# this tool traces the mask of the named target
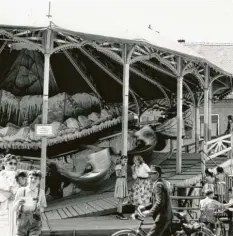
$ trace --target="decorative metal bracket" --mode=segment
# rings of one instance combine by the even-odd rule
[[[6,31],[7,30],[0,30],[0,35],[3,35],[7,37],[12,40],[12,41],[17,42],[28,45],[35,50],[37,50],[43,53],[44,54],[45,52],[42,46],[41,46],[26,39],[16,36],[15,35],[11,33]]]

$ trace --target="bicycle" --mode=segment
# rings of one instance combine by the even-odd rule
[[[216,211],[218,212],[214,212],[214,214],[217,220],[217,224],[219,229],[220,229],[220,233],[219,231],[218,236],[226,236],[226,230],[225,225],[222,219],[220,218],[227,217],[228,217],[227,213],[224,211]],[[216,228],[215,230],[217,230]]]
[[[179,222],[179,227],[178,225],[179,230],[170,228],[170,235],[172,235],[193,236],[193,235],[204,236],[214,236],[214,235],[205,225],[205,224],[194,221],[188,222],[186,219],[186,213],[180,212],[174,212],[174,215],[178,218]],[[111,235],[112,236],[146,236],[147,234],[142,228],[144,221],[143,213],[141,212],[139,208],[138,207],[136,214],[131,215],[133,216],[132,218],[137,220],[140,222],[139,223],[136,229],[126,229],[120,230]]]

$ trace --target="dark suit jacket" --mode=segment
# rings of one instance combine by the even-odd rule
[[[145,207],[146,210],[150,210],[150,214],[156,222],[160,222],[165,220],[168,221],[172,220],[173,215],[172,212],[171,202],[170,198],[170,194],[169,190],[165,181],[161,179],[159,179],[153,184],[152,199],[152,204],[149,205]]]

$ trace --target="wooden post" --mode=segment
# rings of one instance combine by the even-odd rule
[[[231,160],[231,169],[232,173],[230,174],[233,174],[233,132],[231,132],[231,149],[229,153],[229,157]]]
[[[183,124],[182,126],[183,120],[182,108],[183,104],[183,86],[182,67],[182,61],[181,57],[178,57],[178,65],[177,63],[178,69],[178,74],[179,76],[177,78],[177,143],[176,162],[176,173],[178,174],[182,172],[182,130]]]
[[[199,151],[200,146],[199,148],[200,143],[199,145],[200,135],[200,113],[199,104],[196,104],[195,111],[195,152],[198,153]]]
[[[207,147],[206,141],[203,141],[201,146],[203,151],[202,153],[201,151],[201,169],[202,177],[204,177],[205,173],[206,165],[206,161]]]
[[[48,116],[48,106],[49,86],[49,81],[50,61],[50,56],[51,36],[51,30],[46,30],[45,33],[45,45],[44,64],[44,74],[43,93],[43,100],[42,119],[42,124],[47,124]],[[41,152],[41,175],[42,173],[41,186],[40,186],[44,191],[45,189],[45,185],[46,169],[47,149],[47,137],[42,137]]]
[[[205,77],[204,94],[204,141],[207,142],[208,140],[208,124],[209,118],[208,118],[209,116],[208,105],[209,95],[208,97],[209,89],[209,69],[208,65],[206,65],[205,70]]]
[[[174,148],[173,145],[173,140],[171,139],[169,140],[170,144],[170,153],[172,153]]]
[[[209,92],[208,96],[209,94],[208,105],[208,140],[211,140],[212,138],[212,87],[210,84],[209,88]]]
[[[123,53],[123,58],[124,62],[123,67],[123,105],[122,124],[122,155],[123,155],[127,156],[128,146],[128,110],[129,84],[129,68],[127,44],[124,44]]]

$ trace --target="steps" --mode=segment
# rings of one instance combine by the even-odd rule
[[[67,199],[61,199],[52,203],[50,203],[44,214],[42,216],[44,221],[73,218],[80,218],[94,215],[95,216],[99,216],[104,215],[111,214],[116,212],[117,204],[117,199],[114,199],[113,195],[112,188],[107,191],[97,194],[92,194],[88,196],[73,196]],[[175,185],[182,182],[187,179],[197,176],[201,173],[201,158],[200,154],[186,153],[182,153],[182,169],[183,173],[178,175],[176,173],[176,153],[154,153],[153,164],[161,165],[163,172],[162,177],[166,179],[170,182]],[[214,160],[217,165],[221,164],[228,159],[225,157],[216,157]],[[206,165],[210,168],[217,166],[211,161],[208,161]],[[130,178],[128,183],[130,184]]]
[[[170,158],[165,160],[160,163],[161,168],[162,166],[163,173],[162,177],[166,179],[170,182],[175,185],[185,180],[190,179],[200,174],[201,174],[201,154],[191,153],[182,153],[182,174],[176,174],[176,153],[172,153],[171,155],[170,153]],[[217,157],[212,160],[208,160],[206,163],[207,168],[213,168],[219,165],[228,160],[229,159],[225,156],[220,156],[222,157]]]

